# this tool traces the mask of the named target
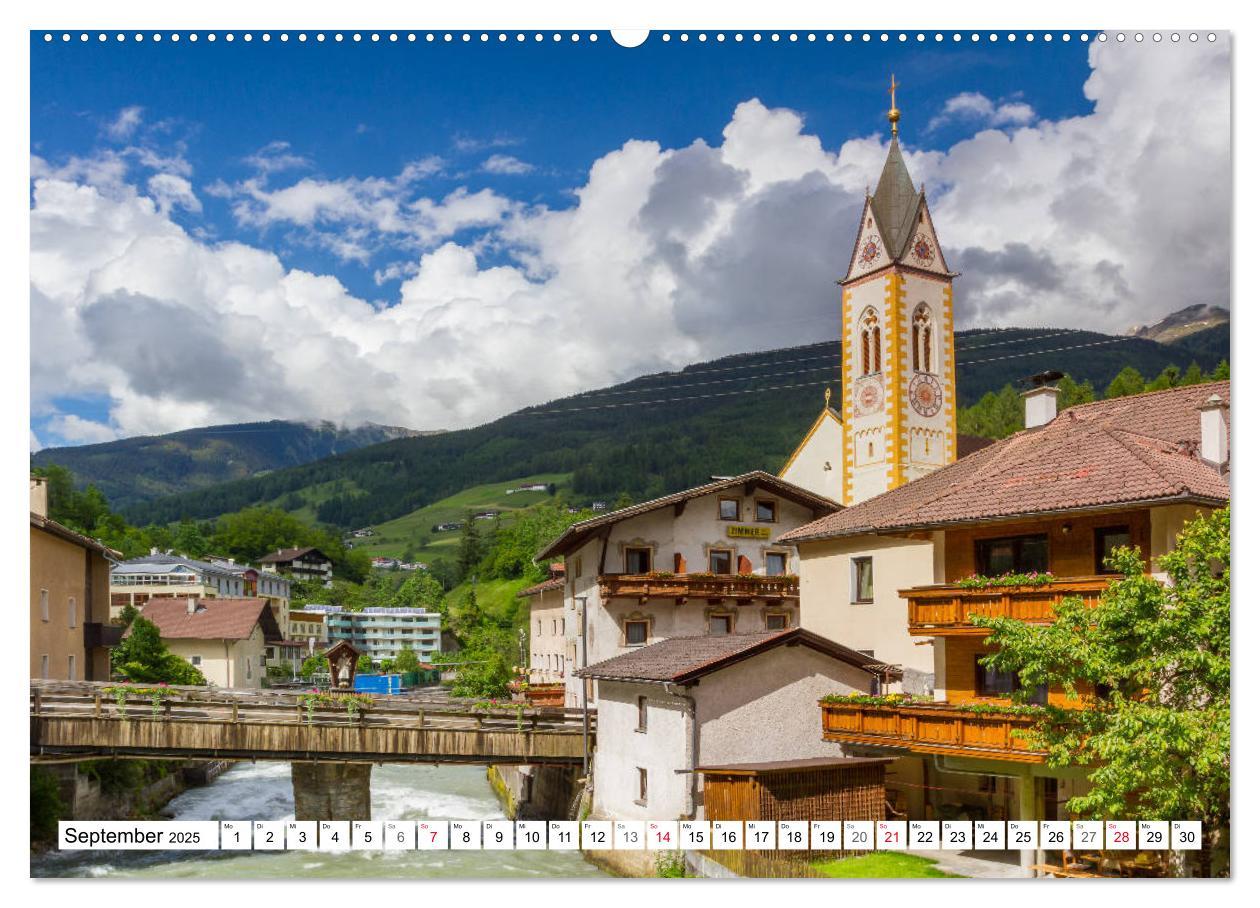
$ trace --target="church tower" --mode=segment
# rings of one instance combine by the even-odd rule
[[[892,100],[888,114],[892,134],[888,154],[874,194],[867,194],[846,275],[841,280],[841,406],[837,414],[828,407],[779,475],[849,506],[902,485],[956,460],[957,452],[952,282],[957,274],[949,270],[938,242],[923,189],[915,190],[898,142],[900,112],[895,105],[896,79],[889,88]],[[821,449],[839,441],[841,451]],[[840,469],[832,471],[838,454]]]
[[[875,191],[866,198],[847,274],[840,282],[842,293],[843,504],[853,504],[894,488],[954,461],[957,453],[952,281],[957,275],[948,269],[932,223],[924,189],[915,190],[898,142],[900,112],[895,105],[895,78],[889,87],[892,100],[888,114],[892,134],[888,154]]]

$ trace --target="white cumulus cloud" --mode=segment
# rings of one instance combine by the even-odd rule
[[[289,268],[273,251],[239,242],[209,242],[171,220],[173,205],[195,212],[181,184],[135,180],[129,158],[32,162],[31,293],[33,344],[44,353],[32,363],[33,407],[53,408],[62,396],[106,395],[112,402],[108,428],[124,436],[212,423],[278,418],[373,421],[427,428],[473,426],[519,407],[714,356],[833,338],[839,298],[834,283],[846,266],[866,186],[877,181],[887,137],[870,134],[827,149],[798,113],[750,99],[736,106],[718,143],[669,148],[645,138],[631,138],[593,162],[567,208],[552,208],[465,186],[435,197],[423,182],[436,163],[419,161],[393,177],[264,179],[219,188],[245,226],[282,225],[346,245],[340,255],[371,263],[379,281],[402,281],[386,306],[356,297],[334,276]],[[942,151],[916,150],[917,123],[901,123],[912,177],[926,183],[945,257],[960,274],[955,291],[959,327],[994,324],[1122,329],[1195,302],[1229,305],[1229,42],[1209,46],[1091,47],[1088,114],[997,129],[977,120],[975,134]],[[44,443],[70,440],[59,424],[49,426]]]

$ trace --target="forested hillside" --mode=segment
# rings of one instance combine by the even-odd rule
[[[625,492],[638,501],[703,482],[711,476],[753,469],[778,470],[822,406],[824,386],[838,389],[837,342],[728,357],[521,410],[483,426],[431,436],[399,439],[303,465],[125,508],[126,515],[136,524],[212,517],[261,502],[275,501],[320,486],[317,520],[344,528],[382,523],[471,486],[542,473],[572,473],[571,490],[586,497],[614,497]],[[1193,348],[1187,343],[1165,345],[1148,340],[1058,328],[960,331],[956,344],[960,400],[965,406],[1029,374],[1055,368],[1102,391],[1125,366],[1152,380],[1171,364],[1182,371],[1196,361],[1208,373],[1228,354],[1228,332]]]
[[[419,434],[409,429],[369,424],[350,429],[327,423],[275,421],[202,427],[159,436],[143,436],[90,445],[43,449],[32,456],[33,466],[57,464],[71,469],[80,485],[96,485],[116,507],[122,508],[151,499],[246,477],[272,470],[295,466],[381,442]]]

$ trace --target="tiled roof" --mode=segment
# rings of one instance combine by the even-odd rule
[[[197,610],[190,615],[187,608],[190,600],[181,598],[152,598],[141,608],[141,616],[158,626],[162,639],[175,639],[241,640],[248,638],[256,625],[262,624],[265,638],[278,639],[280,634],[266,600],[258,598],[197,599]]]
[[[1230,497],[1228,464],[1223,471],[1199,458],[1200,408],[1213,393],[1229,403],[1228,381],[1202,384],[1081,405],[1066,409],[1047,425],[1010,436],[919,479],[784,534],[780,542],[797,542],[893,530],[924,529],[960,523],[1013,518],[1080,509],[1121,507],[1141,503],[1178,500],[1223,505]]]
[[[566,580],[562,577],[555,577],[523,589],[517,593],[517,598],[524,598],[549,591],[563,588]]]
[[[233,573],[227,566],[185,556],[159,552],[121,561],[115,566],[114,573],[121,575],[132,573],[164,573],[166,569],[178,566],[186,566],[200,573],[205,573],[229,576]]]
[[[97,552],[108,559],[114,559],[121,558],[122,553],[112,549],[95,539],[90,538],[71,529],[56,521],[34,512],[30,512],[30,525],[87,549]]]
[[[277,550],[277,552],[271,553],[258,559],[259,563],[286,563],[297,559],[309,553],[314,552],[325,558],[327,557],[315,547],[300,547]]]
[[[835,511],[841,507],[838,503],[763,471],[757,470],[736,476],[719,479],[706,484],[578,522],[573,525],[536,555],[536,560],[555,557],[572,551],[588,540],[599,529],[635,516],[742,485],[753,485],[768,493],[775,494],[815,511],[815,513]]]
[[[801,628],[780,631],[736,634],[672,637],[575,671],[578,677],[610,680],[687,682],[780,645],[804,645],[851,665],[871,671],[891,668],[861,653]]]

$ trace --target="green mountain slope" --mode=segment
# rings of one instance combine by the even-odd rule
[[[56,463],[71,469],[80,485],[95,484],[115,507],[122,508],[152,499],[315,461],[336,454],[394,439],[418,435],[410,429],[368,424],[350,430],[326,422],[311,424],[276,420],[267,422],[202,427],[159,436],[145,436],[92,445],[43,449],[31,457],[33,467]]]
[[[507,491],[519,486],[537,484],[552,485],[558,492],[567,488],[571,478],[569,474],[549,473],[512,479],[508,481],[473,486],[402,516],[375,526],[373,536],[353,539],[354,547],[373,556],[400,557],[409,551],[415,560],[428,561],[445,554],[453,556],[460,537],[459,529],[436,531],[436,526],[463,522],[467,513],[499,512],[504,525],[509,523],[518,512],[553,498],[547,491]],[[487,520],[483,526],[489,527],[493,523]]]
[[[756,468],[777,471],[821,408],[825,384],[837,380],[837,342],[832,342],[729,357],[524,409],[482,426],[430,436],[394,440],[300,466],[125,508],[129,519],[141,523],[206,518],[341,481],[345,492],[322,496],[314,512],[318,520],[344,528],[383,524],[470,487],[544,473],[572,473],[571,490],[578,496],[614,497],[623,491],[640,500],[697,484],[716,474],[730,474]],[[1170,364],[1184,368],[1196,359],[1209,371],[1219,357],[1208,359],[1207,352],[1136,338],[1050,328],[960,332],[956,342],[960,396],[964,406],[1018,378],[1055,368],[1102,389],[1127,364],[1150,378]]]

